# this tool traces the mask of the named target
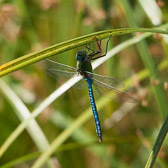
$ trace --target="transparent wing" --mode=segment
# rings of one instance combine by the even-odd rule
[[[48,59],[46,59],[47,65],[47,71],[50,73],[48,74],[54,78],[58,79],[58,75],[59,76],[66,78],[74,76],[78,74],[77,69],[73,67],[56,62]],[[113,87],[118,88],[123,88],[125,86],[123,82],[120,80],[114,77],[109,77],[96,74],[90,73],[92,72],[88,72],[86,73],[90,75],[93,80],[94,80],[94,79],[102,82]]]
[[[76,72],[71,72],[63,71],[55,69],[46,69],[48,74],[49,75],[53,78],[58,80],[58,78],[70,78],[74,76],[77,76],[79,74]]]
[[[136,102],[136,99],[131,96],[125,92],[123,92],[117,89],[118,88],[124,87],[124,83],[118,79],[113,77],[108,77],[96,74],[91,73],[89,72],[85,72],[89,75],[87,76],[92,79],[93,83],[93,84],[95,88],[99,93],[103,95],[107,94],[111,89],[121,101]],[[108,97],[112,98],[109,96],[108,96]]]
[[[117,97],[118,95],[119,100],[130,102],[134,103],[137,102],[136,99],[129,95],[128,93],[124,92],[123,92],[112,86],[108,85],[107,84],[100,81],[96,79],[95,80],[94,78],[93,83],[98,91],[98,92],[102,94],[106,94],[107,93],[111,90],[116,94]]]
[[[45,68],[47,72],[48,75],[57,80],[60,81],[64,82],[65,81],[72,77],[79,75],[79,73],[78,73],[76,68],[66,65],[60,63],[47,59],[46,62],[46,68]],[[87,85],[86,85],[85,81],[82,80],[80,81],[73,86],[78,89],[82,89],[86,88]]]
[[[47,65],[47,69],[55,69],[60,71],[69,72],[77,72],[77,69],[73,67],[59,63],[48,59],[45,60]]]
[[[66,78],[70,78],[78,74],[77,69],[73,67],[59,63],[48,59],[46,59],[46,67],[45,67],[48,74],[52,77],[56,79],[58,79],[58,77],[61,78],[59,77]]]
[[[117,88],[123,88],[125,85],[122,81],[114,77],[112,77],[104,76],[88,72],[86,73],[90,75],[88,76],[93,79],[93,81],[93,83],[95,79],[95,81],[99,81],[109,86]]]

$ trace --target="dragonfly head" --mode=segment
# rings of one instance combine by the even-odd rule
[[[82,50],[81,50],[77,52],[76,56],[76,60],[81,62],[87,59],[87,56],[86,51]]]

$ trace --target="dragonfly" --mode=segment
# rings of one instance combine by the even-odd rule
[[[89,43],[88,45],[87,43],[85,51],[84,49],[79,50],[76,54],[77,68],[59,63],[48,59],[46,59],[47,63],[47,71],[53,78],[58,79],[58,76],[62,77],[61,78],[65,77],[69,77],[69,78],[74,76],[81,75],[83,78],[88,87],[88,90],[89,98],[92,110],[95,123],[96,131],[99,141],[100,142],[102,142],[102,134],[100,122],[98,113],[95,101],[93,90],[93,85],[97,88],[99,92],[104,92],[112,90],[113,91],[122,98],[124,98],[124,100],[128,100],[132,102],[136,102],[136,99],[135,99],[131,96],[125,92],[119,90],[118,88],[124,87],[124,83],[120,80],[114,77],[103,76],[98,74],[93,73],[93,71],[91,61],[106,56],[108,47],[108,44],[110,40],[111,35],[106,44],[106,49],[105,54],[101,55],[98,55],[102,52],[101,47],[101,41],[97,40],[96,43],[97,41],[98,50],[96,51],[92,49],[91,48]]]

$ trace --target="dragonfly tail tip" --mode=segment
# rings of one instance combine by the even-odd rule
[[[101,144],[102,140],[102,137],[99,137],[99,141]]]

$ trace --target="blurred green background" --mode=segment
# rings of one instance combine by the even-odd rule
[[[133,78],[132,85],[127,92],[138,100],[138,104],[133,104],[116,101],[110,101],[105,107],[98,111],[103,131],[103,143],[98,143],[93,117],[68,138],[54,153],[51,159],[55,166],[63,168],[69,167],[78,168],[126,168],[134,167],[139,168],[144,167],[149,154],[156,139],[160,126],[165,116],[165,110],[167,106],[167,98],[166,100],[168,86],[167,79],[168,72],[166,68],[154,75],[150,74],[149,77],[141,81],[138,80],[137,73],[143,71],[146,67],[150,73],[150,64],[156,70],[159,64],[168,58],[168,47],[167,49],[168,38],[158,34],[154,34],[145,40],[145,47],[149,53],[145,53],[144,45],[134,45],[120,52],[112,58],[99,67],[95,72],[103,75],[114,76],[122,80]],[[0,1],[0,64],[2,64],[27,54],[64,41],[80,36],[99,31],[118,28],[133,27],[153,27],[161,25],[168,21],[168,1],[164,0],[95,0],[24,0]],[[82,113],[89,108],[91,113],[87,90],[79,90],[72,88],[43,111],[43,112],[36,120],[49,143],[51,142],[77,118]],[[32,111],[61,84],[57,81],[50,78],[45,72],[41,65],[37,63],[3,77],[7,84],[23,102],[30,111]],[[19,168],[31,167],[39,154],[33,155],[40,150],[34,143],[29,133],[25,130],[13,143],[0,159],[0,166],[4,165],[10,162],[15,161],[19,158],[19,162],[5,167],[14,167]],[[9,136],[21,122],[16,114],[14,108],[9,101],[0,90],[0,146],[4,143]],[[72,66],[76,66],[75,53],[82,48],[78,48],[52,57],[53,60]],[[159,154],[159,158],[154,167],[168,167],[168,152],[166,140]],[[109,50],[136,35],[135,34],[119,36],[112,38],[109,45]],[[102,50],[105,51],[106,40],[102,41]],[[150,56],[151,60],[145,60],[145,56]],[[101,97],[96,95],[96,102]],[[96,48],[95,44],[91,44],[92,48]],[[152,89],[158,85],[158,89]],[[46,165],[43,167],[50,167],[50,165]],[[159,92],[160,97],[156,98]],[[27,158],[23,156],[31,156]]]

